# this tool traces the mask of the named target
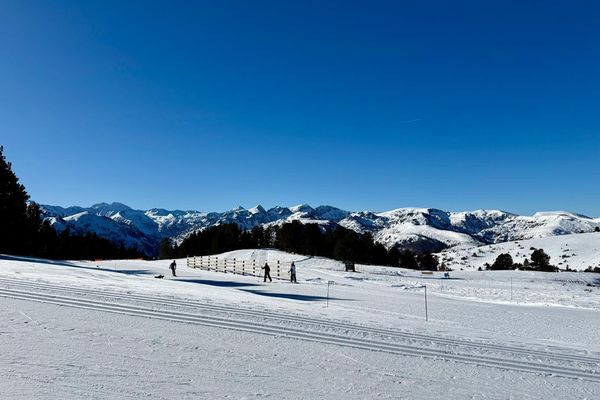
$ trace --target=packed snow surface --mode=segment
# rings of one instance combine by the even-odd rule
[[[86,399],[188,398],[359,399],[371,398],[446,399],[600,399],[600,287],[599,273],[542,273],[518,271],[452,271],[448,280],[438,272],[429,275],[406,269],[358,265],[357,272],[346,272],[340,262],[270,250],[241,250],[217,256],[220,263],[262,266],[268,262],[274,279],[278,271],[282,279],[264,283],[262,278],[188,268],[185,259],[177,260],[177,277],[172,277],[168,267],[172,260],[154,261],[130,260],[86,262],[78,261],[59,262],[6,256],[0,257],[0,389],[3,399],[51,398]],[[287,282],[290,262],[296,263],[299,285]],[[425,290],[427,294],[427,322],[425,314]]]

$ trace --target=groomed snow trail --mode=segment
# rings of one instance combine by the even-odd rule
[[[243,331],[268,335],[336,345],[400,355],[430,358],[523,372],[600,382],[600,365],[598,358],[566,353],[569,349],[559,352],[549,352],[494,343],[481,343],[465,340],[457,340],[434,336],[366,327],[342,322],[301,317],[267,311],[209,304],[160,296],[149,296],[105,290],[83,290],[67,286],[1,278],[0,283],[0,296],[10,298],[106,312]]]

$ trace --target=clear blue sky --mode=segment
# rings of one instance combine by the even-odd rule
[[[600,3],[593,1],[292,1],[136,1],[3,1],[0,11],[0,145],[34,201],[63,206],[118,201],[140,209],[155,207],[222,211],[236,206],[313,204],[329,204],[352,210],[384,210],[407,206],[435,207],[450,210],[492,208],[527,214],[540,210],[564,209],[600,217]]]

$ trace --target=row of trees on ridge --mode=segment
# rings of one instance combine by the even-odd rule
[[[243,231],[235,224],[226,224],[214,226],[192,234],[185,239],[178,245],[172,243],[170,239],[163,239],[160,246],[159,259],[184,257],[194,255],[198,256],[214,254],[241,249],[275,248],[289,252],[313,256],[321,256],[346,261],[368,264],[385,265],[417,269],[437,270],[439,262],[436,256],[429,254],[418,255],[408,250],[401,251],[393,246],[389,251],[381,244],[374,241],[370,234],[360,234],[354,231],[338,226],[334,228],[324,228],[317,224],[302,224],[298,220],[278,226],[272,226],[265,228],[258,226],[250,231]]]

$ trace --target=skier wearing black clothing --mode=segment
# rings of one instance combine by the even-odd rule
[[[297,283],[296,276],[296,267],[293,261],[291,264],[290,271],[291,279],[290,277],[292,283]]]
[[[170,268],[172,272],[172,276],[175,277],[176,277],[176,272],[175,274],[176,268],[176,263],[174,259],[172,263],[171,263],[169,268]]]
[[[264,267],[260,268],[263,269],[265,271],[264,274],[264,282],[266,282],[267,278],[268,278],[271,283],[272,281],[270,274],[270,268],[268,264],[269,263],[265,263]]]

